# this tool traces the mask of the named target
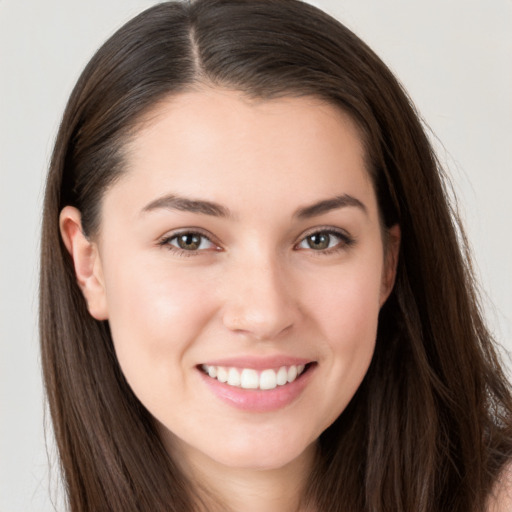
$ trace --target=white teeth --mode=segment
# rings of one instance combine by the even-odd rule
[[[225,368],[221,367],[218,367],[217,370],[217,380],[218,380],[223,383],[227,382],[228,378],[228,374]]]
[[[230,368],[228,372],[228,376],[227,383],[232,386],[240,386],[241,382],[240,374],[239,374],[238,370],[234,368]]]
[[[278,386],[282,386],[292,382],[305,370],[305,365],[299,365],[283,366],[278,369],[265,369],[258,373],[258,370],[247,368],[241,369],[233,367],[229,367],[202,365],[202,370],[212,378],[215,378],[222,383],[226,383],[231,386],[247,389],[252,389],[269,390],[274,389]]]
[[[275,371],[271,369],[267,369],[262,372],[260,376],[260,381],[259,385],[260,389],[264,390],[269,389],[274,389],[277,385],[277,376]]]
[[[283,385],[287,383],[287,378],[288,372],[286,367],[282,367],[278,370],[277,377],[277,385]]]
[[[292,366],[289,367],[287,377],[288,382],[292,382],[296,379],[297,375],[298,372],[297,367],[292,365]]]
[[[241,375],[241,387],[245,389],[257,389],[259,386],[259,380],[258,375],[256,370],[252,369],[243,369]]]

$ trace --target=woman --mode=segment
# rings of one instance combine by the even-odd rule
[[[164,3],[146,11],[118,31],[90,61],[70,98],[56,143],[45,196],[41,289],[41,338],[46,384],[71,510],[227,510],[460,511],[507,510],[507,469],[512,447],[510,389],[480,315],[464,247],[459,247],[460,230],[451,214],[436,159],[409,100],[384,64],[350,31],[315,8],[293,0],[200,0],[190,3]]]

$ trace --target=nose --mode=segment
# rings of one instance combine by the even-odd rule
[[[257,340],[272,340],[277,338],[286,331],[290,330],[297,321],[299,316],[299,309],[296,301],[293,296],[292,284],[283,268],[274,262],[248,262],[237,266],[236,270],[229,273],[228,280],[223,287],[225,295],[222,316],[223,324],[231,331],[245,334]]]

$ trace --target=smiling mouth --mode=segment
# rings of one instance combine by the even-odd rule
[[[229,386],[251,390],[271,390],[281,386],[285,386],[295,381],[309,369],[314,363],[307,364],[282,366],[278,368],[274,368],[264,369],[259,371],[252,368],[242,368],[208,365],[204,364],[199,367],[201,371],[213,379]]]

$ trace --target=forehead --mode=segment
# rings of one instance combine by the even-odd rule
[[[196,147],[207,143],[213,135],[230,138],[233,143],[241,144],[248,141],[272,147],[271,140],[275,139],[275,145],[280,144],[287,140],[294,144],[300,141],[318,144],[322,142],[329,144],[339,135],[341,130],[354,142],[364,160],[363,135],[362,130],[344,110],[330,102],[313,96],[288,96],[270,99],[253,98],[240,91],[205,86],[194,90],[170,96],[156,104],[140,120],[130,145],[131,149],[140,149],[150,138],[157,142],[156,133],[165,129],[165,135],[172,136],[181,143],[189,142]],[[280,141],[274,138],[284,126],[286,131],[279,133]],[[329,131],[333,133],[333,137],[326,136]],[[348,142],[337,138],[339,143]]]
[[[367,194],[373,190],[365,162],[365,151],[359,129],[349,116],[337,107],[319,99],[311,97],[289,97],[267,100],[254,100],[237,91],[217,89],[207,89],[175,95],[158,104],[145,118],[127,146],[125,156],[126,172],[119,185],[138,195],[141,203],[148,202],[165,193],[205,198],[223,204],[229,201],[231,209],[247,204],[244,195],[277,201],[284,207],[292,203],[295,210],[297,203],[309,204],[321,197],[330,197],[337,193]]]

